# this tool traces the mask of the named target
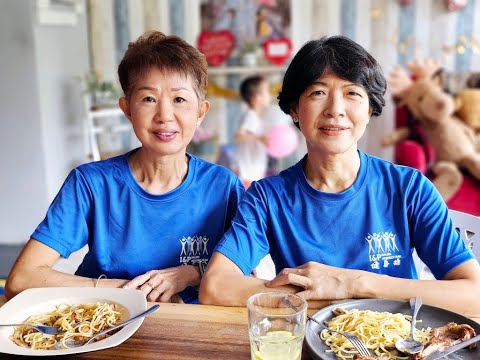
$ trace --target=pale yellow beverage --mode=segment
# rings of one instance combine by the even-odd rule
[[[251,352],[252,360],[301,360],[301,354],[302,344],[304,336],[295,336],[289,331],[270,331],[266,335],[260,336],[250,333]]]

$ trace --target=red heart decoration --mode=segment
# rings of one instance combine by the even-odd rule
[[[265,56],[272,64],[277,65],[283,65],[290,57],[292,50],[292,45],[291,40],[285,37],[281,37],[283,38],[271,39],[266,40],[263,44],[263,48]]]
[[[466,6],[467,2],[467,0],[445,0],[445,4],[446,8],[450,11],[456,11],[461,10]]]
[[[228,59],[235,46],[235,40],[234,36],[230,31],[226,30],[222,30],[217,32],[209,31],[205,31],[201,32],[199,36],[197,41],[199,50],[205,55],[207,62],[211,65],[216,66],[221,65],[224,61]]]

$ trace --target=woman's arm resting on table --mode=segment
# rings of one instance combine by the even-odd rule
[[[293,293],[299,291],[298,287],[289,285],[285,286],[280,286],[273,288],[269,288],[265,286],[266,280],[244,275],[238,266],[225,256],[217,251],[213,253],[201,282],[199,297],[200,303],[205,304],[231,306],[245,306],[248,298],[253,294],[266,291],[276,291],[281,290]]]
[[[417,280],[398,278],[357,270],[352,270],[333,267],[314,262],[310,262],[296,268],[282,270],[275,279],[269,282],[266,286],[273,287],[287,285],[295,285],[304,288],[297,294],[309,300],[364,298],[380,298],[396,300],[405,300],[415,296],[421,296],[424,303],[443,308],[472,317],[480,317],[480,308],[477,301],[480,297],[480,264],[475,260],[470,260],[453,269],[441,280]],[[456,294],[450,297],[449,294]]]
[[[89,278],[63,273],[52,269],[53,265],[60,257],[59,253],[46,245],[34,239],[30,239],[25,246],[15,262],[6,281],[5,296],[9,299],[24,290],[29,288],[42,287],[58,287],[62,286],[69,287],[95,287],[96,279]],[[122,287],[126,282],[126,280],[116,279],[102,279],[97,285],[101,287]]]

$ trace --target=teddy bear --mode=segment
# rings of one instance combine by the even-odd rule
[[[409,65],[410,70],[414,71],[415,81],[410,78],[403,69],[397,66],[389,76],[389,87],[394,98],[398,104],[404,104],[423,130],[426,138],[433,148],[435,155],[435,160],[431,168],[434,175],[433,183],[445,201],[449,200],[459,189],[463,181],[463,175],[460,169],[467,169],[475,178],[480,180],[480,153],[476,151],[477,142],[474,131],[453,115],[456,109],[454,97],[442,90],[441,83],[441,69],[434,70],[433,63],[417,62]],[[409,137],[412,131],[412,127],[401,127],[383,137],[382,146],[392,145]]]
[[[478,132],[480,131],[480,73],[472,73],[468,78],[466,83],[467,87],[456,94],[457,110],[456,115],[462,120],[469,126],[473,129]]]

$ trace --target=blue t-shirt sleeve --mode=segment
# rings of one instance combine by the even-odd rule
[[[448,213],[448,208],[433,184],[424,176],[417,171],[412,178],[407,194],[406,202],[408,207],[408,212],[411,236],[415,248],[419,256],[422,260],[430,269],[437,279],[442,279],[451,270],[474,257],[454,227]]]
[[[84,177],[78,169],[74,169],[68,176],[57,195],[51,204],[44,219],[35,230],[31,237],[41,242],[55,250],[64,258],[68,258],[71,253],[81,248],[88,243],[90,215],[92,202],[92,197]]]
[[[214,249],[226,256],[240,268],[244,274],[249,275],[258,264],[262,258],[269,253],[268,232],[267,222],[268,218],[266,198],[261,187],[258,182],[253,182],[241,200],[235,217],[230,228]]]
[[[231,187],[229,196],[227,204],[227,209],[224,228],[225,233],[231,227],[231,223],[237,211],[239,203],[241,199],[245,192],[245,189],[242,183],[238,177],[235,177],[235,180],[232,187]]]

